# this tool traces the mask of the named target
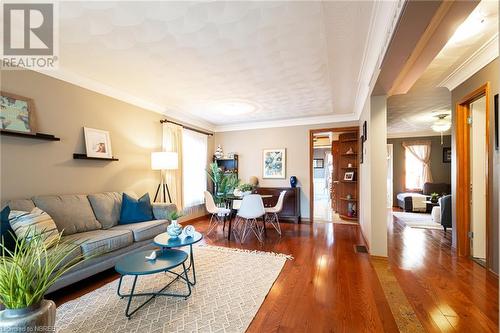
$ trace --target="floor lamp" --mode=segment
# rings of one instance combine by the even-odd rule
[[[170,204],[172,201],[168,186],[165,179],[165,170],[174,170],[178,169],[178,154],[175,152],[151,152],[151,166],[152,170],[160,170],[160,182],[157,188],[155,196],[153,202],[156,202],[159,195],[163,194],[163,201],[160,198],[160,202],[165,202],[166,202],[167,194]]]

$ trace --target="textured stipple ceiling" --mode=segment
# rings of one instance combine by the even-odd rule
[[[388,134],[395,136],[399,133],[405,134],[412,133],[422,133],[427,132],[432,133],[431,126],[437,119],[434,115],[446,113],[451,114],[451,92],[446,88],[438,86],[443,80],[483,45],[498,33],[498,2],[483,0],[474,10],[467,20],[481,17],[485,17],[484,26],[480,31],[461,41],[454,41],[453,36],[407,94],[392,96],[387,100],[388,128]]]
[[[198,117],[216,125],[323,115],[335,115],[352,114],[369,26],[375,4],[366,1],[296,2],[289,1],[279,2],[123,2],[60,2],[60,68],[66,72],[94,81],[164,108]],[[219,104],[233,101],[250,103],[256,110],[248,114],[229,116],[220,114]]]

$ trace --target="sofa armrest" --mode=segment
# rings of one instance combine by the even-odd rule
[[[155,219],[158,220],[168,220],[168,215],[172,212],[177,210],[177,208],[175,204],[171,203],[152,203],[153,213]]]

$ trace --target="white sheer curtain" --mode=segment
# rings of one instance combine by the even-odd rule
[[[428,182],[431,183],[433,182],[433,179],[430,166],[431,150],[431,141],[424,140],[426,141],[403,142],[403,146],[407,151],[409,153],[422,163],[423,166],[422,171],[422,175],[421,180],[422,184],[420,184],[419,188],[422,188],[424,183]]]
[[[165,180],[168,185],[172,201],[172,202],[176,204],[178,210],[183,210],[182,177],[182,163],[183,159],[182,154],[183,151],[182,146],[182,134],[183,130],[182,126],[170,123],[163,123],[163,140],[162,145],[163,151],[174,152],[178,152],[178,169],[174,170],[166,170],[165,175]]]
[[[206,172],[207,162],[208,139],[206,135],[185,129],[183,131],[182,147],[183,149],[183,198],[184,206],[187,208],[202,204],[204,203],[204,192],[207,188],[207,176]]]

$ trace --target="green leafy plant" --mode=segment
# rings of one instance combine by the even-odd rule
[[[254,187],[253,185],[247,183],[243,183],[238,186],[238,189],[243,192],[252,191]]]
[[[238,187],[239,181],[238,177],[233,173],[225,173],[218,167],[217,163],[211,163],[208,170],[207,169],[207,174],[214,184],[214,191],[215,195],[214,198],[217,203],[219,203],[225,199],[228,195],[232,194],[234,190]]]
[[[56,282],[59,277],[72,268],[90,258],[82,255],[69,259],[70,254],[80,245],[63,240],[61,239],[62,233],[46,244],[42,234],[29,228],[25,237],[16,239],[15,246],[15,250],[10,251],[2,244],[0,244],[1,249],[0,266],[0,303],[4,304],[8,309],[17,309],[24,308],[39,303],[43,298],[47,290]]]
[[[168,218],[170,221],[177,220],[181,217],[185,215],[184,214],[182,211],[178,211],[176,210],[169,213],[168,214]]]
[[[439,198],[439,194],[434,192],[435,193],[431,193],[431,201],[433,202],[437,202],[438,198]]]

